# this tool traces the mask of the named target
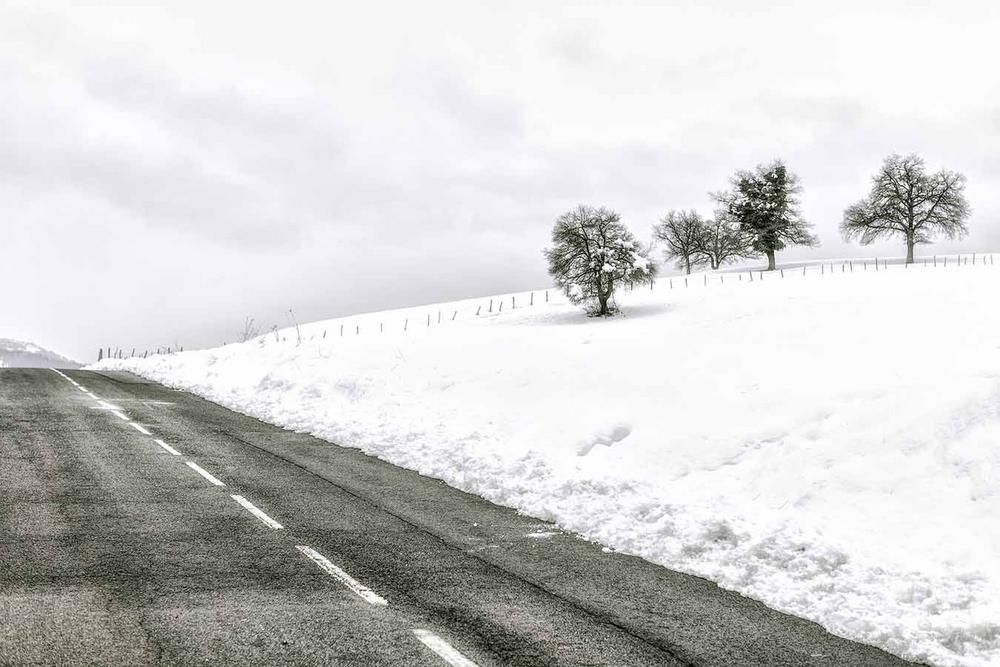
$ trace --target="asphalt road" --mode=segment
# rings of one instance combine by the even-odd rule
[[[507,665],[891,666],[911,664],[873,648],[834,637],[812,623],[783,614],[700,579],[606,550],[534,519],[352,450],[271,426],[192,396],[126,374],[25,369],[0,369],[0,665],[166,664]]]

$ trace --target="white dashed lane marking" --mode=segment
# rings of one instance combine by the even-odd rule
[[[225,486],[225,484],[192,461],[187,461],[185,464],[195,471],[215,486]]]
[[[270,517],[265,513],[255,506],[241,495],[231,495],[231,498],[241,505],[262,522],[269,527],[273,529],[283,529],[282,525]]]
[[[145,435],[152,435],[151,432],[139,424],[134,422],[129,421],[129,425],[131,426],[139,432]]]
[[[153,441],[169,453],[175,456],[180,456],[180,452],[175,449],[160,439],[155,439]]]
[[[383,606],[389,604],[386,600],[356,580],[343,570],[334,564],[318,552],[307,546],[297,544],[296,548],[326,572],[337,579],[360,597],[371,604]]]
[[[352,577],[320,553],[305,545],[297,545],[296,549],[311,560],[325,572],[339,581],[368,603],[379,606],[388,606],[388,601]],[[439,636],[427,629],[412,629],[415,637],[452,667],[479,667],[473,662]],[[120,408],[104,401],[74,380],[63,373],[53,368],[51,370],[68,381],[99,404],[98,409],[107,410],[142,434],[152,436],[151,432],[141,425],[132,421]],[[230,497],[271,529],[283,529],[282,525],[273,519],[242,496],[234,494]],[[224,487],[224,483],[192,461],[186,461],[186,465],[215,486]],[[173,456],[181,456],[180,452],[161,439],[154,439],[155,443]]]
[[[453,647],[447,642],[432,632],[424,629],[412,629],[413,634],[423,643],[448,663],[454,667],[478,667],[475,663],[467,658]]]

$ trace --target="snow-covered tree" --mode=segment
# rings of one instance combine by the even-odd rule
[[[740,171],[731,180],[731,190],[714,195],[738,224],[740,231],[750,237],[752,249],[768,257],[768,270],[775,270],[775,253],[790,245],[818,246],[818,240],[809,230],[810,226],[801,216],[797,195],[802,191],[797,176],[789,171],[781,160],[777,160],[769,164],[759,165],[752,171]]]
[[[707,260],[713,270],[730,260],[752,257],[756,254],[753,249],[751,237],[741,231],[739,226],[726,211],[715,211],[713,219],[704,222],[703,230],[697,241],[698,252]]]
[[[552,232],[552,246],[544,251],[548,264],[548,269],[556,284],[574,304],[586,304],[589,313],[596,316],[606,316],[616,312],[612,299],[617,286],[624,282],[642,282],[650,280],[655,274],[656,268],[629,230],[622,224],[617,213],[608,209],[581,205],[558,217]]]
[[[965,223],[970,214],[970,208],[964,196],[965,177],[959,173],[942,170],[932,174],[926,172],[923,159],[914,154],[903,157],[895,154],[886,158],[880,170],[873,178],[872,188],[867,198],[846,209],[840,230],[846,241],[857,237],[864,246],[880,238],[899,235],[905,239],[907,249],[906,264],[913,263],[914,245],[930,242],[938,233],[951,239],[963,237],[968,232]]]
[[[704,219],[694,210],[686,211],[675,211],[671,210],[653,228],[653,237],[663,243],[667,260],[674,261],[676,266],[684,269],[686,274],[691,274],[692,267],[705,261],[705,257],[700,246],[706,228]]]

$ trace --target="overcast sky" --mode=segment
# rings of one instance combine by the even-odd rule
[[[601,2],[211,2],[87,3],[0,0],[0,336],[30,340],[86,362],[100,346],[211,345],[235,338],[245,316],[283,325],[290,306],[302,322],[354,312],[546,285],[542,252],[556,216],[578,202],[611,206],[642,240],[659,217],[672,207],[712,211],[708,192],[723,189],[733,171],[781,156],[801,178],[803,210],[823,242],[819,249],[779,253],[779,259],[903,252],[901,243],[864,249],[843,245],[837,229],[844,208],[867,192],[870,176],[889,152],[918,152],[932,165],[966,173],[973,214],[965,242],[933,246],[937,250],[1000,250],[1000,11],[994,2]]]

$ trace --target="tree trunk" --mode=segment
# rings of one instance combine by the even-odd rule
[[[771,271],[775,270],[776,266],[775,258],[775,254],[774,250],[767,250],[766,254],[768,261],[768,266],[767,270]]]
[[[712,259],[711,257],[711,268],[714,270],[718,270],[721,263],[717,259],[713,257]]]
[[[599,293],[598,296],[599,306],[599,310],[598,315],[603,317],[608,315],[608,296],[603,293]]]
[[[912,264],[914,261],[914,246],[915,244],[912,238],[907,238],[907,247],[906,264]]]
[[[685,256],[685,260],[686,274],[690,275],[691,273],[691,261],[689,256]]]

